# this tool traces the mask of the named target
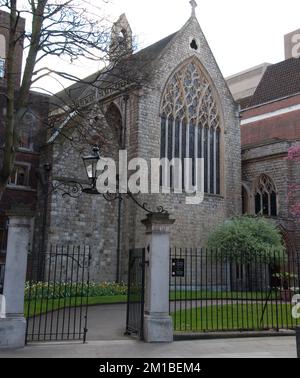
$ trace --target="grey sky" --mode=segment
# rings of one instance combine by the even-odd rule
[[[197,17],[220,67],[225,77],[264,62],[275,63],[284,59],[284,34],[300,28],[300,2],[296,0],[254,0],[250,1],[230,0],[211,0],[207,1],[197,0],[198,4],[197,11]],[[131,25],[133,32],[137,37],[139,48],[144,47],[180,29],[191,15],[191,7],[188,0],[107,0],[110,2],[104,6],[111,20],[116,20],[121,13],[125,12]],[[77,74],[81,77],[86,76],[99,68],[99,64],[87,62],[82,68],[78,62],[74,65],[67,67],[69,71]],[[104,4],[99,0],[86,0],[98,7]],[[53,89],[60,90],[54,82]],[[91,12],[97,12],[97,8],[91,8]]]
[[[215,56],[225,76],[229,75],[266,61],[274,63],[284,59],[284,47],[283,36],[289,32],[300,28],[300,2],[296,0],[254,0],[250,1],[230,0],[211,0],[207,1],[198,0],[197,17]],[[114,16],[125,11],[140,44],[147,45],[177,30],[185,23],[191,12],[189,0],[112,0],[113,4],[112,8]]]

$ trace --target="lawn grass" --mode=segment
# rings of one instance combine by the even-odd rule
[[[82,305],[86,305],[87,301],[86,297],[82,298],[78,296],[77,298],[57,299],[51,299],[47,301],[47,299],[39,299],[35,301],[31,301],[30,306],[28,302],[29,301],[25,301],[25,305],[24,309],[26,318],[34,316],[61,309],[65,307],[78,307]],[[90,297],[88,300],[88,304],[89,306],[105,304],[126,303],[127,301],[127,296],[121,295],[116,295],[114,296],[108,296]]]
[[[251,291],[245,292],[217,291],[206,291],[204,290],[200,291],[196,291],[186,290],[182,289],[181,291],[177,290],[178,291],[170,291],[170,300],[214,300],[218,299],[222,300],[253,300],[251,301],[261,300],[265,301],[269,296],[269,299],[276,299],[277,293],[273,291],[270,296],[270,293],[265,291],[249,292]]]
[[[214,300],[218,299],[233,300],[265,300],[268,295],[266,292],[235,292],[199,291],[184,290],[180,291],[170,291],[170,300],[173,301],[206,300]],[[34,315],[45,314],[43,313],[54,311],[65,307],[78,307],[82,304],[85,305],[87,300],[86,298],[76,297],[78,298],[72,297],[74,298],[60,299],[39,299],[35,302],[33,299],[30,304],[30,308],[28,310],[28,300],[25,301],[25,317],[30,317]],[[113,296],[101,296],[89,297],[88,302],[89,306],[96,305],[122,303],[127,303],[127,295],[115,295]],[[276,293],[272,293],[271,299],[275,299]],[[137,295],[137,302],[141,296]],[[134,300],[132,296],[130,300]]]
[[[251,331],[277,329],[277,324],[279,329],[291,329],[300,324],[300,319],[297,320],[292,318],[292,305],[288,304],[274,305],[276,304],[268,304],[262,322],[261,322],[264,306],[263,304],[247,303],[249,304],[239,304],[211,306],[178,311],[172,314],[173,322],[175,331],[188,332],[232,331],[247,330]]]

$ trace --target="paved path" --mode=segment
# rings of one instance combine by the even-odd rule
[[[114,340],[129,339],[124,334],[126,326],[126,304],[109,305],[91,306],[88,310],[88,322],[87,326],[88,330],[87,341]],[[60,339],[63,332],[65,341],[69,334],[71,338],[80,331],[82,332],[84,328],[84,319],[85,311],[81,311],[78,307],[69,309],[51,312],[49,314],[36,317],[29,320],[28,332],[29,336],[29,341],[38,341],[38,333],[47,333],[47,340],[50,341],[50,334],[54,334],[53,339],[55,339],[56,332]]]
[[[87,335],[88,341],[111,340],[120,340],[124,339],[128,340],[128,337],[124,336],[124,334],[126,327],[126,314],[127,304],[122,304],[120,305],[109,305],[90,307],[88,314],[88,327],[89,331]]]
[[[125,340],[129,338],[124,335],[126,324],[126,304],[113,304],[109,305],[90,306],[88,312],[88,322],[87,327],[88,329],[87,340],[91,341],[112,340]],[[34,319],[30,319],[29,324],[29,334],[37,334],[40,329],[41,334],[46,331],[48,335],[58,332],[59,337],[63,331],[65,339],[66,340],[69,333],[71,338],[72,338],[73,333],[84,329],[84,311],[82,312],[82,316],[80,316],[80,308],[75,309],[70,309],[55,311],[47,315],[43,315]],[[199,306],[199,302],[195,301],[189,301],[187,302],[176,302],[176,311],[188,309]],[[216,305],[217,301],[204,301],[201,306],[209,306]],[[171,302],[171,311],[175,311],[175,302]],[[34,341],[38,340],[37,336],[34,336]],[[50,336],[48,336],[48,340],[50,340]]]
[[[268,338],[233,339],[221,340],[203,340],[183,341],[175,342],[171,344],[148,344],[134,340],[104,341],[91,341],[86,344],[42,344],[32,345],[20,350],[8,352],[0,352],[0,358],[71,358],[174,358],[260,358],[296,358],[296,346],[295,337],[272,337]]]
[[[200,340],[178,341],[171,344],[147,344],[123,335],[126,321],[126,305],[104,305],[104,306],[89,307],[88,325],[89,331],[87,344],[77,343],[41,343],[31,344],[24,349],[13,351],[0,351],[0,358],[12,358],[16,357],[23,358],[136,358],[213,358],[217,357],[222,358],[296,358],[296,343],[295,336],[287,337],[246,338],[240,339],[208,340]]]

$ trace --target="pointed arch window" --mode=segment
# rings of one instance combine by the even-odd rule
[[[19,131],[19,145],[20,149],[33,150],[34,145],[33,136],[34,131],[36,128],[36,124],[37,120],[35,114],[30,111],[29,111],[24,115]]]
[[[273,181],[269,176],[263,174],[256,180],[255,191],[255,214],[261,214],[267,216],[272,216],[276,217],[278,212],[277,199],[278,201],[277,191],[275,185]]]
[[[220,169],[221,166],[220,161],[221,134],[220,113],[210,84],[197,62],[193,61],[181,68],[172,76],[167,85],[163,95],[161,111],[161,158],[167,158],[171,160],[174,158],[179,158],[183,160],[188,157],[194,159],[200,158],[204,158],[204,189],[207,194],[221,194]],[[193,164],[193,182],[194,180],[195,171],[194,173],[195,164]]]
[[[119,145],[120,149],[123,145],[123,142],[124,136],[122,133],[122,116],[119,109],[118,108],[114,103],[111,103],[108,108],[106,113],[105,116],[107,122],[114,134],[114,136]]]

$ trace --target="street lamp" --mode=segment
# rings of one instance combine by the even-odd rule
[[[89,156],[82,157],[82,158],[85,168],[87,176],[91,184],[90,188],[83,189],[83,193],[88,194],[99,194],[96,187],[97,179],[97,165],[101,157],[100,156],[100,148],[95,146],[93,149],[93,154]]]
[[[97,184],[98,174],[97,165],[101,158],[99,147],[95,146],[92,151],[92,155],[82,157],[83,162],[90,185],[87,187],[83,184],[75,180],[57,182],[57,184],[52,184],[51,192],[61,191],[63,197],[79,198],[83,194],[102,196],[106,201],[112,202],[117,200],[119,201],[118,218],[118,237],[117,244],[118,242],[117,253],[117,281],[119,281],[119,275],[121,235],[121,203],[124,198],[129,198],[142,210],[150,214],[167,214],[167,211],[161,206],[156,206],[156,212],[149,209],[147,203],[142,203],[129,191],[123,194],[118,191],[115,193],[100,193],[97,189]],[[117,175],[117,181],[119,184],[119,178]]]
[[[82,157],[88,179],[89,179],[91,186],[87,188],[83,188],[83,186],[76,182],[70,182],[68,183],[71,188],[71,192],[66,192],[62,195],[67,195],[73,197],[80,195],[80,191],[85,194],[98,195],[102,195],[106,200],[110,202],[114,201],[118,199],[121,200],[125,197],[129,198],[139,207],[143,210],[149,213],[153,213],[153,211],[149,209],[147,203],[140,203],[130,191],[125,194],[117,193],[99,193],[96,186],[97,182],[97,164],[101,158],[100,153],[100,148],[96,146],[93,149],[93,154],[90,156]],[[156,207],[156,213],[160,213],[163,214],[168,212],[161,206]],[[119,183],[119,178],[117,175],[117,180]]]

